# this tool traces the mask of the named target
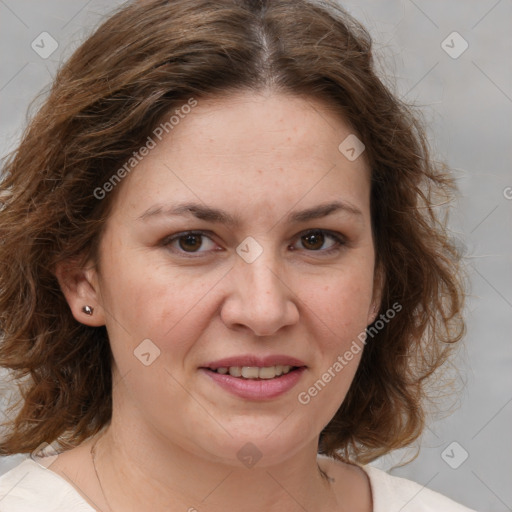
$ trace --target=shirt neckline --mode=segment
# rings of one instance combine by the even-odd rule
[[[47,471],[53,478],[58,479],[61,483],[65,485],[68,491],[74,494],[75,498],[81,500],[83,506],[89,507],[90,511],[88,512],[96,512],[97,510],[94,504],[77,486],[62,475],[51,469],[51,467],[46,467],[29,457],[23,462],[28,463],[33,466],[32,467],[41,471]],[[376,496],[377,486],[375,478],[375,471],[380,471],[376,468],[368,465],[360,465],[356,464],[365,474],[370,485],[372,508],[373,512],[379,512],[379,509],[375,508],[376,502]],[[324,455],[318,454],[317,457],[333,460],[332,458]]]

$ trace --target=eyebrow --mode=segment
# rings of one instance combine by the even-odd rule
[[[197,203],[189,202],[191,203],[183,203],[168,207],[161,205],[155,205],[146,210],[146,211],[136,219],[142,221],[161,216],[173,216],[192,215],[199,219],[210,222],[224,224],[231,227],[235,227],[240,224],[239,220],[227,212],[220,209],[210,207]],[[340,211],[359,217],[363,216],[362,212],[355,206],[345,201],[335,201],[299,211],[289,213],[287,217],[288,222],[294,223],[304,222],[325,217],[334,213]]]

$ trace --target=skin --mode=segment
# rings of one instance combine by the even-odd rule
[[[75,268],[70,261],[59,266],[56,273],[76,320],[88,325],[106,325],[114,357],[113,422],[98,437],[96,464],[102,492],[91,462],[91,440],[60,455],[51,468],[76,486],[88,501],[105,510],[202,510],[214,512],[240,508],[249,511],[336,510],[371,511],[371,492],[366,474],[356,466],[317,458],[318,436],[343,401],[359,363],[361,351],[306,406],[298,402],[297,394],[310,388],[373,320],[379,299],[370,216],[370,174],[364,155],[350,162],[337,148],[353,130],[320,101],[268,92],[246,92],[226,97],[204,99],[145,157],[122,183],[100,244],[99,267]],[[216,359],[243,354],[283,354],[301,359],[307,367],[295,388],[271,400],[246,400],[226,392],[200,371],[198,367]],[[239,222],[234,227],[188,215],[142,214],[182,202],[193,202],[224,210]],[[342,201],[359,211],[358,215],[342,209],[323,217],[302,222],[291,222],[287,215],[334,201]],[[200,252],[186,252],[176,239],[170,243],[169,236],[192,230],[209,231],[208,238],[194,240]],[[254,262],[248,263],[235,252],[238,245],[250,235],[264,250]],[[150,339],[160,350],[159,356],[147,367],[133,353],[143,339]],[[237,457],[238,451],[250,441],[262,456],[252,468],[245,467]],[[326,233],[314,243],[303,232],[315,229],[328,230],[343,237],[344,245],[339,245]],[[91,318],[81,311],[85,303],[95,308]],[[330,476],[322,477],[319,466]]]

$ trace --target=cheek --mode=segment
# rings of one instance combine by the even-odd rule
[[[364,347],[364,335],[367,323],[367,314],[371,301],[372,287],[370,282],[360,279],[334,280],[322,286],[316,294],[312,294],[308,302],[310,328],[314,341],[314,364],[308,377],[299,391],[297,398],[298,403],[309,410],[315,418],[317,430],[321,430],[332,418],[344,400],[351,385],[360,362]]]
[[[348,271],[331,274],[320,282],[316,281],[309,286],[304,282],[301,298],[308,308],[317,318],[316,322],[329,328],[331,335],[326,337],[333,343],[339,343],[347,336],[353,336],[355,332],[365,328],[367,323],[367,318],[372,298],[373,288],[373,276],[371,271],[362,269],[358,271]],[[334,334],[340,336],[335,338]]]
[[[172,267],[161,263],[151,264],[151,258],[135,251],[130,258],[125,258],[105,271],[109,272],[107,306],[112,317],[113,328],[118,330],[118,335],[124,339],[128,336],[134,340],[149,338],[160,344],[168,343],[169,339],[183,339],[184,330],[196,331],[200,326],[202,319],[207,318],[207,311],[212,291],[226,273],[226,269],[215,269],[209,273],[197,269]],[[118,323],[125,329],[119,329]],[[175,336],[179,331],[180,337]]]

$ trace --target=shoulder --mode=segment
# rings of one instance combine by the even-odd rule
[[[410,480],[390,475],[384,471],[370,465],[360,466],[368,476],[372,492],[374,512],[476,512],[462,505],[461,505],[441,494]]]
[[[43,467],[34,461],[28,458],[0,477],[0,507],[3,512],[70,512],[90,512],[94,511],[68,482],[52,471]]]

